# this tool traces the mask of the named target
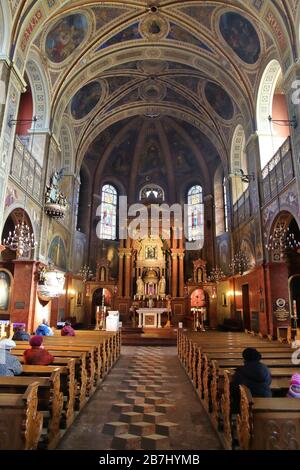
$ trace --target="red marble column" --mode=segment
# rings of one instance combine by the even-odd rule
[[[17,322],[26,323],[26,327],[31,330],[33,326],[35,309],[37,280],[35,278],[36,266],[36,262],[31,260],[14,260],[14,277],[11,304],[11,323]]]
[[[177,293],[178,277],[178,254],[176,253],[172,253],[172,297],[175,298],[177,297]]]
[[[180,253],[179,256],[179,297],[184,297],[184,253]]]
[[[119,262],[118,281],[118,295],[119,297],[123,297],[123,280],[124,262],[124,255],[123,251],[119,250]]]
[[[131,296],[131,253],[127,252],[125,255],[125,297],[130,298]]]

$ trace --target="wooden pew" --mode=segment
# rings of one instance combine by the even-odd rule
[[[23,370],[21,376],[32,377],[50,377],[53,371],[54,371],[58,368],[60,372],[60,379],[61,391],[64,397],[64,409],[61,422],[61,428],[67,428],[73,423],[75,416],[75,404],[76,392],[75,369],[75,359],[71,357],[68,361],[68,365],[59,367],[55,366],[23,365]]]
[[[240,386],[241,400],[240,409],[240,413],[237,417],[237,434],[240,447],[243,450],[300,450],[300,408],[298,399],[288,398],[253,398],[249,390],[245,386]]]
[[[81,410],[86,403],[87,399],[87,384],[88,380],[86,366],[86,360],[85,353],[83,352],[81,353],[74,353],[78,356],[73,358],[75,361],[75,383],[76,387],[75,402],[75,410]],[[58,356],[54,356],[54,362],[50,365],[55,366],[64,366],[68,367],[71,359],[67,354],[66,356],[64,351]],[[13,349],[13,355],[17,357],[22,364],[24,364],[24,358],[23,356],[24,350],[20,349]]]
[[[0,377],[0,397],[2,393],[22,394],[26,392],[27,387],[33,383],[38,383],[38,390],[37,394],[38,402],[38,410],[44,413],[44,424],[46,431],[43,442],[42,440],[39,445],[43,448],[51,449],[55,448],[60,438],[60,423],[63,407],[63,395],[60,390],[60,372],[58,368],[52,372],[50,377],[28,377],[16,376]]]
[[[43,424],[43,418],[42,413],[37,411],[38,397],[38,382],[34,381],[29,384],[23,393],[0,393],[0,427],[1,429],[0,450],[36,450],[41,436]]]

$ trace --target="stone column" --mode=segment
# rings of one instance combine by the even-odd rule
[[[215,264],[215,255],[214,238],[215,240],[214,233],[214,226],[213,222],[214,218],[214,199],[212,195],[208,195],[204,197],[204,241],[205,239],[203,254],[204,260],[205,258],[209,265],[214,266]]]

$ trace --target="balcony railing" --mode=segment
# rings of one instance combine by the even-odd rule
[[[271,160],[265,167],[262,171],[262,179],[263,193],[264,203],[266,203],[274,197],[279,194],[282,189],[295,177],[294,167],[290,137],[289,137],[280,148]]]
[[[14,180],[21,185],[24,190],[30,195],[39,201],[41,192],[42,180],[42,169],[35,159],[28,150],[26,143],[24,144],[20,138],[16,135],[15,146],[12,160],[11,169],[11,175]]]
[[[234,227],[236,227],[247,221],[251,216],[251,209],[250,198],[249,187],[242,195],[234,205],[233,208],[233,223]]]

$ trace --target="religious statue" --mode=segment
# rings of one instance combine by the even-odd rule
[[[137,295],[139,296],[143,296],[144,294],[144,283],[141,277],[142,276],[139,276],[136,282],[137,290]]]
[[[166,280],[164,276],[162,276],[159,282],[158,289],[158,294],[162,297],[164,297],[166,293]]]

